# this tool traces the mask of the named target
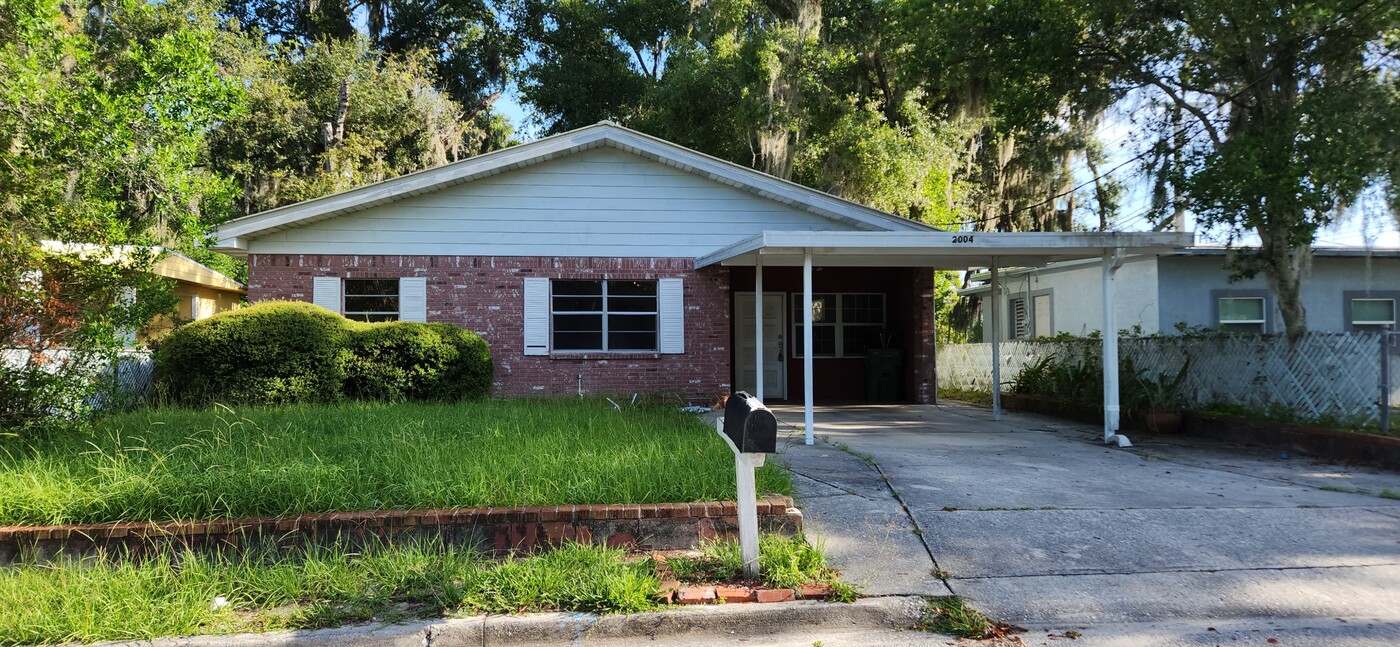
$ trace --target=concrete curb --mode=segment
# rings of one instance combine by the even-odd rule
[[[580,613],[547,613],[485,616],[391,625],[369,625],[320,630],[213,636],[180,637],[138,641],[100,643],[106,647],[281,647],[527,647],[542,645],[605,643],[630,639],[660,640],[712,636],[718,641],[727,641],[747,636],[772,636],[817,630],[904,629],[918,622],[924,605],[923,599],[912,595],[862,599],[850,604],[814,601],[696,606],[640,614],[604,616]]]

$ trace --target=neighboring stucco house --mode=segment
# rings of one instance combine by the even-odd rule
[[[174,281],[172,292],[178,299],[174,320],[163,316],[153,321],[139,333],[125,333],[130,343],[141,343],[160,336],[173,328],[176,320],[185,321],[198,320],[220,312],[240,307],[247,294],[245,285],[180,253],[164,248],[141,248],[143,254],[154,254],[158,257],[148,272]],[[54,241],[42,241],[42,248],[49,253],[74,255],[87,262],[108,263],[121,259],[128,259],[138,249],[127,246],[104,246]]]
[[[1264,276],[1230,283],[1224,247],[1188,247],[1167,255],[1128,257],[1118,271],[1117,323],[1125,330],[1139,325],[1143,334],[1174,333],[1182,326],[1247,332],[1282,333],[1282,318]],[[1301,292],[1310,331],[1336,331],[1394,329],[1400,295],[1400,249],[1317,248]],[[1101,267],[1096,263],[1070,261],[1001,272],[999,305],[1004,313],[1003,339],[1049,336],[1065,333],[1080,336],[1100,330],[1103,310],[1100,292]],[[983,284],[959,292],[963,295],[984,297],[991,292],[984,273],[972,277]]]
[[[492,347],[498,395],[660,393],[699,403],[740,388],[771,400],[865,400],[867,396],[866,357],[870,349],[897,348],[895,400],[928,401],[934,384],[932,268],[985,267],[996,253],[1020,266],[1102,254],[1105,248],[1167,251],[1184,243],[1176,234],[969,234],[946,232],[776,178],[606,122],[384,182],[240,218],[218,227],[217,250],[248,258],[250,300],[307,300],[359,320],[447,321],[479,332]],[[809,312],[814,320],[809,333],[801,321]]]
[[[213,269],[177,252],[166,250],[150,272],[171,279],[176,283],[171,292],[178,297],[175,316],[177,320],[190,321],[203,319],[217,313],[240,308],[248,292],[245,285]],[[145,332],[143,339],[157,337],[171,329],[175,323],[167,318],[153,323]]]

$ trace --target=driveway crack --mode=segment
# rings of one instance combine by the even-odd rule
[[[958,591],[954,591],[950,579],[944,575],[945,571],[939,566],[938,561],[924,536],[923,531],[907,504],[894,488],[889,477],[874,458],[870,457],[865,461],[877,471],[891,496],[900,506],[909,521],[914,528],[914,532],[920,543],[924,547],[933,567],[933,573],[943,581],[948,590],[956,595]]]
[[[827,496],[847,495],[860,497],[866,500],[874,500],[869,497],[860,494],[855,491],[843,488],[830,482],[810,475],[797,470],[788,465],[789,471],[797,475],[812,481],[829,487],[837,492]]]

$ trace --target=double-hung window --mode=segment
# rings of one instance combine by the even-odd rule
[[[1218,325],[1220,329],[1227,332],[1248,333],[1264,333],[1266,324],[1266,299],[1262,297],[1219,297],[1218,302]]]
[[[345,317],[358,321],[369,322],[396,321],[400,319],[400,280],[395,278],[348,278],[343,280],[343,313]]]
[[[813,325],[813,356],[830,358],[851,357],[863,357],[868,349],[884,347],[888,340],[880,338],[885,334],[886,314],[884,294],[851,293],[847,294],[814,294],[812,303]],[[802,294],[793,294],[793,309],[795,357],[802,357],[803,321],[802,313],[803,299]]]
[[[1357,330],[1395,330],[1396,318],[1396,300],[1391,298],[1352,298],[1350,304],[1350,322],[1352,327]]]
[[[570,280],[558,279],[551,282],[552,348],[557,351],[645,351],[654,352],[658,350],[658,297],[657,280]]]

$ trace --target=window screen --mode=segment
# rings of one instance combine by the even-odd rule
[[[554,280],[551,285],[553,349],[561,351],[657,351],[657,281],[589,280]]]
[[[399,280],[394,278],[353,279],[346,278],[343,283],[343,315],[350,319],[367,322],[394,321],[399,320]]]
[[[884,347],[887,340],[881,337],[885,335],[886,315],[884,294],[813,294],[813,357],[862,357],[869,349]],[[803,298],[801,294],[793,294],[794,357],[802,357],[803,322],[802,318]]]
[[[1233,332],[1260,333],[1264,332],[1265,316],[1265,299],[1261,297],[1225,297],[1218,300],[1219,325],[1222,330]]]
[[[1381,329],[1395,324],[1395,299],[1360,298],[1351,300],[1351,323],[1355,326]]]

